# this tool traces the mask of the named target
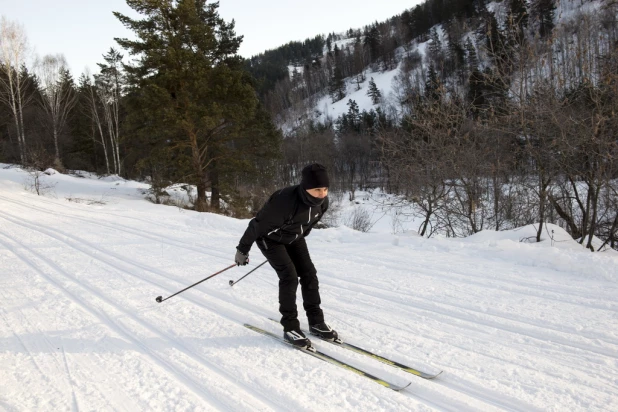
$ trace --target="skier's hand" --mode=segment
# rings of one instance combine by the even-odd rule
[[[249,255],[247,254],[242,253],[241,251],[237,249],[237,251],[235,255],[235,262],[237,265],[238,266],[243,265],[243,266],[248,264],[249,262]]]

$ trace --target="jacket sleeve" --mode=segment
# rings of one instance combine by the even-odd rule
[[[285,201],[285,196],[281,196],[279,192],[272,196],[269,200],[249,223],[248,226],[237,247],[243,253],[248,254],[254,242],[258,239],[283,226],[285,222],[285,217],[289,214],[287,210],[289,206]]]

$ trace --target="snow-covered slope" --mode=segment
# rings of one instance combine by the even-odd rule
[[[369,111],[380,107],[385,111],[400,110],[401,101],[398,101],[401,85],[395,81],[396,77],[402,75],[402,63],[392,70],[379,70],[376,64],[367,66],[364,71],[366,80],[359,85],[356,81],[356,76],[345,78],[346,94],[344,98],[335,103],[325,90],[320,98],[313,97],[310,104],[302,103],[295,109],[290,110],[294,115],[283,116],[280,125],[284,132],[289,132],[297,128],[299,119],[308,119],[326,124],[328,119],[333,120],[348,112],[348,102],[353,99],[358,105],[359,111]],[[604,0],[592,0],[585,2],[578,0],[557,0],[554,21],[556,28],[574,19],[580,14],[589,14],[603,8]],[[394,53],[400,57],[412,55],[417,55],[423,62],[422,66],[414,71],[422,70],[426,72],[431,62],[427,55],[427,46],[431,43],[430,39],[420,43],[414,40],[405,47],[399,47]],[[507,14],[507,3],[501,1],[486,3],[487,10],[495,14],[498,22],[504,22]],[[374,104],[367,94],[371,77],[382,94],[381,104]],[[334,42],[341,50],[348,47],[352,50],[356,38],[349,38],[347,33],[337,33],[341,39]],[[449,40],[441,23],[430,28],[436,30],[441,41],[443,50],[446,51]],[[463,38],[469,37],[473,38],[475,30],[471,29]],[[490,65],[490,61],[484,61],[481,68]],[[295,69],[302,72],[304,67],[300,66]],[[295,66],[289,66],[290,75]],[[485,55],[485,51],[477,50],[481,55]],[[324,53],[326,57],[327,49],[325,45]],[[302,115],[297,110],[306,111]],[[481,44],[476,45],[482,48]]]
[[[614,255],[588,252],[568,242],[520,243],[521,232],[482,233],[464,240],[426,239],[411,235],[394,235],[378,224],[367,235],[344,227],[313,231],[308,241],[320,277],[323,306],[328,320],[346,340],[429,372],[445,371],[436,381],[426,381],[367,358],[316,341],[317,348],[398,384],[413,383],[402,392],[393,392],[362,377],[297,352],[242,326],[246,321],[279,334],[279,326],[265,318],[277,316],[277,277],[267,264],[230,289],[228,279],[236,279],[264,260],[254,247],[249,267],[235,268],[161,304],[154,302],[157,295],[167,296],[232,263],[234,248],[248,221],[154,205],[143,199],[144,184],[56,175],[41,178],[51,187],[46,196],[37,196],[23,189],[27,174],[17,168],[0,169],[0,409],[9,411],[106,410],[146,411],[157,410],[344,410],[355,411],[432,410],[609,411],[618,409],[618,260]]]

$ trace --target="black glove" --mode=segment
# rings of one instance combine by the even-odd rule
[[[249,255],[244,253],[237,249],[237,251],[235,255],[235,262],[237,265],[238,266],[243,265],[243,266],[248,264],[249,262]]]

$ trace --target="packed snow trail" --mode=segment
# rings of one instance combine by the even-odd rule
[[[141,183],[53,175],[56,198],[36,196],[22,189],[26,174],[17,169],[0,169],[0,410],[292,410],[522,410],[618,410],[618,261],[615,254],[591,254],[569,243],[530,245],[511,240],[503,233],[483,233],[464,240],[427,239],[389,234],[387,229],[364,235],[346,228],[314,230],[307,241],[319,274],[325,316],[345,340],[427,372],[445,371],[435,381],[427,381],[360,355],[314,339],[317,349],[395,383],[413,385],[397,393],[349,372],[304,355],[243,327],[246,322],[278,334],[280,327],[267,319],[277,316],[277,277],[267,264],[232,288],[227,285],[263,261],[257,248],[252,248],[250,266],[230,270],[159,305],[153,298],[173,293],[229,265],[247,221],[153,205],[143,199]],[[66,198],[107,198],[104,206],[70,202]]]

